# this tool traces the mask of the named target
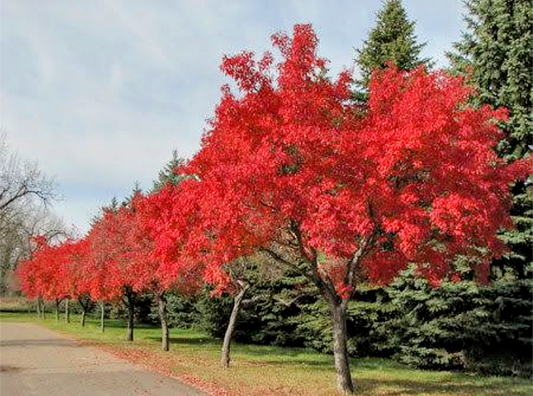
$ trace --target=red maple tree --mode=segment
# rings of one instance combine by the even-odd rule
[[[80,322],[82,326],[85,326],[86,315],[91,307],[92,303],[90,292],[90,277],[87,271],[88,269],[87,263],[90,258],[90,246],[88,238],[84,238],[79,240],[70,242],[65,246],[68,250],[68,254],[69,258],[68,263],[68,272],[69,294],[70,297],[77,300],[82,310],[81,315]]]
[[[350,101],[351,75],[346,70],[333,80],[325,76],[326,60],[317,56],[317,38],[310,25],[295,25],[293,38],[281,34],[273,35],[273,43],[282,55],[278,64],[268,52],[257,62],[249,51],[223,60],[222,70],[235,80],[240,92],[236,96],[226,85],[209,131],[204,136],[201,150],[183,170],[195,177],[183,182],[181,196],[169,210],[177,215],[166,218],[155,248],[160,257],[173,257],[174,268],[195,256],[195,262],[205,264],[205,280],[225,286],[229,281],[221,267],[235,259],[262,253],[276,264],[290,267],[300,272],[316,286],[330,307],[334,339],[334,351],[338,388],[345,393],[353,392],[346,345],[346,306],[358,284],[366,280],[384,284],[410,263],[416,263],[419,272],[435,283],[454,271],[452,260],[458,253],[479,257],[474,269],[480,280],[485,279],[490,258],[503,250],[495,232],[502,227],[510,227],[508,184],[527,173],[528,166],[522,162],[506,165],[492,150],[501,137],[495,121],[505,117],[505,112],[485,106],[474,108],[467,103],[473,93],[460,79],[438,72],[430,73],[421,68],[407,74],[394,68],[375,73],[370,84],[370,99],[367,110],[358,108]]]
[[[63,300],[71,298],[71,254],[74,241],[68,240],[58,243],[53,244],[44,236],[36,236],[34,240],[35,247],[30,258],[20,263],[16,272],[21,284],[21,290],[31,299],[36,298],[55,302],[56,310],[56,319],[59,319],[59,305]]]
[[[128,322],[127,339],[133,341],[133,322],[136,294],[132,287],[136,274],[131,271],[128,247],[125,242],[127,230],[127,226],[124,222],[125,215],[119,216],[119,211],[124,213],[124,209],[104,208],[100,217],[94,223],[87,236],[89,246],[89,257],[83,262],[86,267],[84,271],[89,278],[88,282],[91,298],[101,302],[102,316],[105,301],[113,302],[123,300],[128,312]]]
[[[162,331],[162,350],[169,351],[169,334],[166,301],[166,293],[170,291],[184,295],[197,294],[203,286],[202,271],[202,266],[195,262],[193,257],[184,258],[173,255],[161,255],[162,252],[175,252],[168,244],[175,244],[186,235],[186,231],[191,229],[183,224],[178,225],[179,221],[187,220],[180,211],[185,208],[179,203],[184,199],[181,187],[168,183],[157,192],[144,197],[140,195],[135,196],[132,202],[135,209],[135,222],[131,225],[130,244],[134,249],[135,253],[134,257],[135,265],[142,274],[134,285],[135,289],[147,291],[153,294],[157,302]],[[159,249],[157,249],[156,241],[159,241]]]
[[[92,298],[107,301],[122,300],[128,311],[128,325],[127,340],[133,340],[134,315],[135,305],[138,295],[144,293],[152,294],[157,301],[162,330],[162,350],[169,350],[169,334],[166,303],[166,294],[170,289],[185,294],[197,291],[202,285],[198,267],[189,267],[190,271],[172,272],[160,270],[161,261],[154,253],[154,241],[153,234],[159,231],[153,227],[153,219],[159,219],[165,216],[165,203],[164,194],[158,195],[159,199],[152,201],[139,192],[135,192],[127,203],[113,210],[106,209],[99,220],[93,225],[87,237],[90,242],[90,258],[86,261],[87,267],[84,271],[92,279],[89,281]]]
[[[43,297],[45,293],[41,275],[42,269],[42,257],[49,249],[48,240],[43,236],[37,236],[32,239],[32,244],[34,245],[31,256],[27,259],[20,262],[16,270],[16,275],[20,283],[21,291],[30,299],[38,299]]]

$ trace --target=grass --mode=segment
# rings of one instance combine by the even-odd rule
[[[140,326],[135,329],[135,340],[133,344],[124,341],[125,331],[123,322],[108,320],[105,333],[101,333],[96,319],[88,318],[85,329],[78,323],[76,315],[72,315],[72,321],[69,325],[62,319],[57,323],[53,314],[49,314],[46,320],[38,320],[34,314],[2,312],[0,316],[1,321],[30,321],[37,322],[49,328],[74,337],[89,345],[94,345],[163,373],[174,375],[190,383],[198,384],[218,395],[263,395],[336,396],[333,358],[308,349],[234,344],[232,351],[232,368],[223,370],[219,364],[220,342],[199,331],[172,329],[171,334],[171,352],[167,353],[160,351],[160,329]],[[387,359],[369,358],[352,359],[352,372],[360,395],[371,396],[375,395],[396,396],[404,395],[475,396],[479,395],[494,396],[520,395],[529,396],[533,394],[533,382],[526,379],[503,377],[483,377],[459,373],[416,370]]]

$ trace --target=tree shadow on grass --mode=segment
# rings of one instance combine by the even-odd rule
[[[491,377],[478,382],[469,381],[464,383],[450,378],[444,379],[413,380],[403,379],[377,379],[357,378],[356,376],[355,381],[358,387],[358,392],[362,395],[373,395],[377,394],[385,396],[410,395],[428,394],[433,395],[445,394],[446,395],[468,396],[475,395],[506,396],[511,395],[522,396],[530,396],[532,391],[532,387],[522,390],[514,389],[510,389],[510,379],[497,377],[495,378]]]
[[[464,374],[435,372],[433,377],[431,371],[426,371],[424,376],[419,379],[416,377],[423,371],[412,369],[405,365],[389,359],[379,358],[351,358],[351,365],[353,374],[361,395],[378,395],[389,396],[404,395],[408,396],[421,394],[442,395],[469,396],[473,395],[500,396],[514,395],[519,396],[531,396],[533,392],[533,383],[530,387],[527,382],[505,377],[470,377]],[[321,375],[325,373],[334,374],[334,361],[332,355],[319,354],[311,350],[303,348],[286,348],[234,343],[232,354],[235,360],[240,359],[244,366],[257,367],[287,367],[292,366]],[[221,348],[221,340],[208,337],[175,336],[170,338],[171,344],[176,346],[185,345],[194,347],[205,346]],[[368,372],[377,373],[381,378],[367,378]],[[157,342],[161,342],[161,337],[154,336],[146,338]],[[445,378],[440,378],[436,375],[444,374]]]
[[[120,328],[126,330],[127,326],[127,322],[121,319],[105,319],[105,328]],[[155,329],[159,328],[154,326],[150,324],[140,323],[134,323],[134,329]],[[92,318],[87,318],[86,325],[100,326],[100,321]],[[74,318],[74,322],[79,322],[79,318]]]
[[[209,345],[218,346],[222,344],[219,340],[211,338],[191,337],[170,337],[169,339],[170,343],[174,345],[178,345],[183,344],[181,345],[202,346]],[[155,336],[150,336],[145,338],[157,342],[161,342],[161,337]]]

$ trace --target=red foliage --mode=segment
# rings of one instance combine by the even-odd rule
[[[21,284],[21,290],[30,298],[35,298],[40,297],[46,300],[52,300],[61,299],[72,296],[71,277],[72,255],[77,246],[74,241],[68,240],[60,244],[52,245],[43,236],[39,236],[34,239],[36,244],[36,248],[29,259],[21,263],[16,271]]]
[[[225,58],[221,69],[235,81],[240,89],[238,97],[225,86],[209,132],[203,138],[202,149],[183,170],[196,176],[182,184],[179,190],[164,190],[156,197],[164,214],[157,220],[156,255],[162,260],[164,269],[173,275],[188,261],[205,264],[205,280],[223,285],[227,280],[221,270],[223,264],[263,249],[276,249],[285,255],[317,265],[321,280],[335,289],[342,298],[350,298],[355,278],[365,276],[373,282],[387,282],[410,262],[418,263],[421,273],[435,283],[451,272],[451,261],[456,254],[481,255],[479,247],[488,247],[476,272],[483,278],[491,256],[503,252],[495,233],[500,227],[510,227],[508,184],[527,173],[528,165],[520,161],[508,166],[491,150],[502,136],[495,122],[506,115],[487,106],[475,109],[466,102],[472,92],[460,79],[441,72],[430,73],[421,68],[407,74],[392,67],[374,75],[370,84],[370,101],[364,114],[350,102],[350,74],[345,70],[334,80],[324,77],[321,70],[327,61],[316,56],[317,38],[309,25],[296,25],[293,38],[275,34],[272,44],[281,51],[282,61],[276,66],[270,53],[257,62],[251,52]],[[362,253],[354,276],[349,273],[353,257]]]
[[[195,188],[197,183],[192,180],[186,180],[177,185],[167,184],[156,194],[149,195],[143,200],[139,202],[139,224],[143,231],[147,233],[153,242],[153,249],[150,253],[150,259],[158,265],[153,268],[153,275],[164,289],[171,288],[185,294],[193,293],[199,290],[203,285],[202,274],[204,267],[201,260],[201,253],[205,246],[199,238],[194,239],[197,244],[187,246],[191,232],[196,232],[200,238],[202,233],[196,226],[200,219],[200,207],[196,205],[197,195]],[[185,250],[189,254],[182,254]]]
[[[128,206],[122,206],[115,210],[106,209],[99,220],[95,222],[87,237],[90,249],[85,271],[89,279],[89,286],[91,297],[95,300],[112,300],[121,297],[126,286],[137,292],[149,288],[153,281],[153,267],[148,258],[152,249],[152,242],[140,230],[137,224],[137,219],[134,202],[142,198],[136,195]]]
[[[158,212],[158,208],[150,204],[141,193],[136,193],[128,205],[119,207],[116,211],[106,210],[101,218],[94,224],[87,237],[90,245],[90,258],[86,262],[87,267],[85,271],[90,279],[89,283],[90,293],[93,299],[100,300],[111,300],[121,297],[125,286],[129,287],[135,292],[152,292],[159,293],[171,288],[184,293],[189,293],[199,289],[201,277],[195,275],[198,271],[189,271],[180,277],[178,273],[170,273],[158,269],[162,263],[154,253],[154,241],[152,235],[153,230],[152,223],[155,218],[161,218],[162,214]]]
[[[482,281],[487,276],[489,260],[504,250],[495,233],[501,228],[510,227],[508,185],[528,172],[529,164],[522,161],[507,165],[491,150],[502,137],[495,122],[505,118],[505,112],[485,106],[476,109],[467,103],[473,92],[458,78],[420,68],[407,74],[392,67],[375,73],[370,83],[370,100],[364,112],[350,101],[351,74],[344,70],[334,81],[324,75],[326,60],[317,56],[317,37],[309,25],[295,25],[293,38],[280,34],[272,36],[273,45],[282,54],[279,64],[270,52],[257,61],[251,52],[224,58],[221,69],[236,82],[240,93],[235,96],[227,85],[222,88],[222,96],[209,131],[203,138],[201,151],[180,171],[192,175],[177,186],[170,184],[150,196],[135,195],[128,205],[105,211],[84,240],[51,246],[39,238],[35,254],[19,270],[23,289],[28,295],[48,298],[75,297],[88,292],[95,300],[110,300],[120,296],[125,285],[136,291],[160,291],[173,287],[187,293],[200,286],[200,276],[224,289],[231,281],[221,266],[263,250],[279,261],[307,264],[306,274],[344,299],[352,295],[355,281],[364,277],[375,282],[387,282],[410,262],[418,263],[419,271],[435,284],[448,275],[456,276],[450,263],[458,253],[480,258],[474,271]]]

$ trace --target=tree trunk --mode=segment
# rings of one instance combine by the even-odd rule
[[[134,308],[133,304],[129,304],[128,309],[128,320],[127,331],[127,335],[126,339],[129,341],[133,341],[134,320]]]
[[[166,300],[164,294],[161,294],[156,297],[158,302],[158,308],[161,325],[162,335],[162,351],[169,351],[169,332],[167,316]]]
[[[100,303],[100,309],[101,313],[100,320],[100,324],[101,332],[105,332],[105,303],[106,302],[102,301]]]
[[[62,300],[56,299],[55,302],[56,306],[55,307],[55,315],[56,321],[59,321],[60,302]]]
[[[41,301],[41,297],[37,298],[36,311],[37,309],[38,318],[40,319],[42,318]]]
[[[69,303],[70,299],[68,297],[65,301],[65,319],[66,323],[70,323],[70,314]]]
[[[237,319],[241,304],[245,294],[250,285],[242,283],[242,288],[240,288],[239,293],[235,296],[232,310],[227,328],[225,334],[222,349],[221,361],[221,365],[226,368],[229,368],[230,364],[230,352],[231,342]]]
[[[88,312],[90,305],[90,300],[87,296],[83,296],[78,298],[78,301],[82,309],[82,311],[80,321],[82,327],[84,327],[85,326],[87,310]]]
[[[42,319],[45,320],[46,320],[46,308],[45,301],[43,300],[41,300],[41,307]]]
[[[85,325],[86,317],[86,309],[82,307],[82,312],[80,322],[82,327],[86,326]]]
[[[128,291],[127,291],[125,296],[125,300],[128,312],[128,313],[127,336],[127,338],[126,336],[127,341],[133,341],[134,321],[135,296],[134,292]]]
[[[331,317],[333,330],[333,348],[336,372],[337,380],[337,387],[339,391],[345,394],[354,394],[354,388],[349,365],[349,359],[347,349],[347,337],[346,312],[347,300],[342,300],[339,302],[330,302]]]

